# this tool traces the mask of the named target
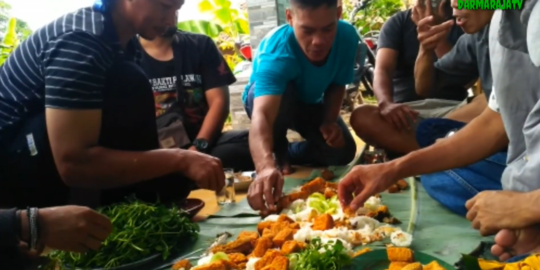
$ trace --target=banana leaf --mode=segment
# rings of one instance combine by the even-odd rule
[[[217,38],[222,31],[223,33],[223,27],[218,24],[214,23],[210,21],[202,20],[189,20],[183,21],[178,23],[178,28],[181,30],[194,33],[204,34],[208,36],[213,39]]]

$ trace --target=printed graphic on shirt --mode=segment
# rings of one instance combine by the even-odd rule
[[[496,112],[500,112],[500,109],[496,98],[495,91],[496,90],[492,89],[488,104],[489,108]]]
[[[203,89],[201,88],[202,82],[201,74],[186,74],[181,77],[185,94],[185,100],[179,104],[183,104],[184,112],[187,119],[183,119],[185,123],[200,124],[203,120],[208,110],[208,106],[206,102]],[[154,95],[156,110],[156,116],[160,116],[172,106],[180,98],[177,94],[176,87],[177,76],[172,76],[170,77],[166,77],[150,79],[150,81]]]

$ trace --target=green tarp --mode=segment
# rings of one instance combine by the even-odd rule
[[[411,184],[409,189],[400,193],[389,194],[383,192],[382,197],[383,203],[389,207],[391,213],[402,222],[401,227],[413,234],[413,249],[436,257],[452,265],[460,259],[461,254],[468,253],[475,249],[482,240],[490,240],[481,237],[477,231],[472,228],[470,223],[464,218],[456,215],[447,210],[429,196],[418,181],[411,178],[407,181]],[[233,206],[225,207],[214,216],[205,221],[200,223],[201,233],[198,241],[194,244],[187,243],[182,255],[169,260],[174,261],[198,249],[205,250],[210,244],[218,233],[228,232],[236,236],[239,232],[247,230],[256,230],[256,225],[261,219],[254,215],[258,214],[250,208],[246,200],[242,200]],[[286,179],[284,191],[287,191],[312,179],[320,173],[316,171],[306,179]],[[331,168],[338,177],[349,169],[345,167]],[[385,248],[382,242],[369,245],[374,248]],[[165,269],[159,266],[152,269]]]

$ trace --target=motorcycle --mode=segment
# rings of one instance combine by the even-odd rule
[[[360,99],[361,101],[363,95],[359,90],[361,83],[365,91],[365,96],[373,96],[373,83],[377,43],[379,35],[379,31],[371,31],[362,36],[359,29],[360,40],[357,47],[356,58],[356,63],[354,69],[354,76],[353,83],[346,86],[346,94],[344,98],[344,107],[350,111],[354,110],[354,99]],[[370,0],[361,0],[356,3],[353,9],[350,13],[348,21],[352,24],[354,24],[356,15],[359,11],[366,9],[370,2]]]

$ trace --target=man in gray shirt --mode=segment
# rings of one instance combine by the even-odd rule
[[[480,78],[484,93],[476,97],[469,105],[455,112],[452,118],[432,118],[426,119],[419,123],[416,132],[416,137],[418,144],[421,148],[430,146],[438,140],[460,129],[477,116],[486,108],[487,102],[484,94],[490,95],[492,85],[492,79],[489,52],[489,23],[494,11],[482,11],[464,27],[465,34],[461,36],[452,50],[433,65],[433,52],[429,46],[429,42],[422,42],[415,66],[415,74],[416,90],[419,95],[429,96],[431,89],[453,84],[468,85]],[[430,196],[455,213],[464,216],[467,212],[464,203],[482,190],[501,190],[500,178],[505,168],[507,155],[506,151],[502,151],[468,167],[458,168],[421,176],[422,184]],[[424,24],[429,20],[421,20],[419,24],[419,38],[423,40],[430,40],[425,37],[435,36],[437,32],[433,31],[426,35]],[[454,14],[458,16],[464,12],[472,12],[459,10]]]
[[[396,181],[408,176],[435,172],[470,165],[499,151],[508,145],[508,153],[507,166],[502,176],[501,180],[504,191],[482,191],[466,203],[467,217],[482,235],[496,235],[492,253],[503,260],[516,256],[540,251],[540,168],[540,67],[540,6],[537,0],[525,1],[522,8],[517,7],[512,10],[499,10],[494,13],[490,26],[489,40],[491,68],[493,76],[493,87],[489,106],[482,113],[454,135],[431,146],[411,153],[404,157],[391,162],[366,166],[357,166],[340,181],[339,190],[341,203],[355,210],[370,196],[384,190]],[[453,5],[457,11],[457,0],[453,0]],[[352,191],[359,195],[352,198]]]

